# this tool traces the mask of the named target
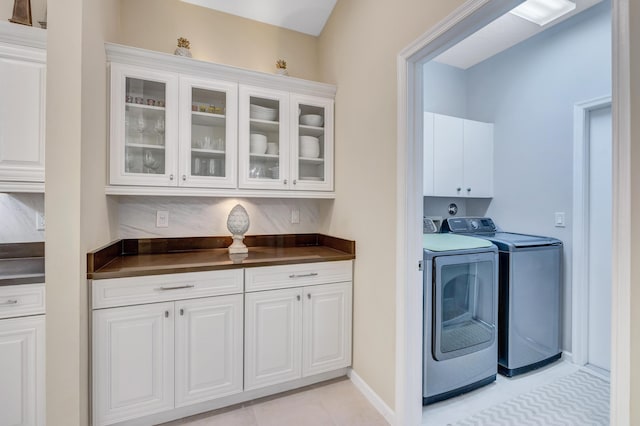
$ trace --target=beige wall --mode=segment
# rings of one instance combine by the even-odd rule
[[[117,2],[97,0],[61,0],[52,3],[49,8],[47,79],[47,130],[45,206],[48,220],[46,233],[47,337],[46,357],[47,391],[47,424],[51,426],[87,425],[89,418],[88,307],[86,273],[86,252],[112,239],[110,207],[104,194],[106,159],[106,76],[103,44],[105,36],[112,37],[117,25]]]
[[[275,63],[278,58],[284,58],[287,62],[290,76],[313,80],[317,80],[317,38],[300,33],[257,22],[182,2],[178,0],[121,0],[122,14],[120,43],[162,52],[173,53],[176,47],[178,37],[186,37],[191,43],[191,51],[194,58],[270,73],[275,72]]]
[[[396,168],[397,104],[396,63],[397,53],[452,11],[463,0],[449,1],[398,0],[377,1],[374,8],[368,0],[339,1],[320,39],[319,56],[321,79],[337,85],[335,129],[336,161],[336,198],[328,232],[357,240],[357,259],[355,263],[354,294],[354,337],[353,368],[390,407],[394,408],[395,374],[395,289],[396,197]]]

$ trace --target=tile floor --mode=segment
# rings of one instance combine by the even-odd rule
[[[352,383],[347,378],[335,380],[326,384],[313,386],[300,391],[293,391],[277,397],[264,398],[227,409],[223,409],[163,424],[165,426],[317,426],[388,426],[385,420]]]
[[[539,387],[550,383],[560,378],[578,371],[579,367],[567,361],[560,361],[544,368],[511,379],[499,375],[494,383],[461,396],[427,406],[423,408],[423,416],[422,425],[435,426],[447,426],[453,423],[464,419],[491,406],[498,404]],[[592,372],[602,378],[608,381],[608,377]]]

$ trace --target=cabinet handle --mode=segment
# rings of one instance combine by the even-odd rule
[[[167,311],[169,310],[165,311],[165,318],[168,318],[169,316],[169,311]]]
[[[467,188],[467,192],[471,192],[471,188],[469,188],[471,187]]]
[[[182,180],[185,181],[186,181],[186,175],[182,175]]]
[[[14,305],[18,304],[18,300],[16,299],[10,299],[5,302],[4,302],[0,305]]]
[[[180,315],[183,316],[184,314],[184,308],[181,308],[180,311]]]
[[[309,292],[307,295],[308,299],[311,299],[311,295]]]
[[[285,184],[283,185],[287,185],[288,181],[287,179],[284,179],[283,183]]]
[[[171,173],[169,177],[170,181],[173,181],[174,179],[174,175],[172,174]]]
[[[167,291],[174,290],[185,289],[194,288],[194,285],[189,284],[187,285],[178,286],[172,287],[160,287],[156,289],[159,291]]]
[[[293,274],[289,275],[289,278],[293,279],[297,278],[310,277],[318,276],[318,273],[312,272],[313,273],[304,274],[296,275],[298,274]]]
[[[296,296],[296,297],[299,302],[301,300],[301,296],[299,295]]]

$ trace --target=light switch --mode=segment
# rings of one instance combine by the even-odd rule
[[[169,225],[169,212],[167,211],[157,211],[156,214],[156,227],[161,228],[167,228]]]
[[[556,212],[555,215],[555,227],[565,227],[565,212]]]
[[[45,217],[43,213],[37,212],[36,213],[36,230],[39,231],[44,231],[45,229]]]

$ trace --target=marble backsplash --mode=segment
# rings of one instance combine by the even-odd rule
[[[45,231],[36,231],[36,212],[44,213],[44,195],[27,193],[23,194],[14,194],[0,193],[0,243],[33,242],[45,241]]]
[[[170,237],[211,236],[220,236],[229,235],[226,225],[226,220],[231,209],[238,203],[242,204],[249,214],[250,226],[247,234],[315,233],[326,229],[325,221],[333,204],[332,200],[272,199],[234,199],[167,197],[136,197],[120,196],[118,206],[119,225],[118,234],[119,238]],[[156,214],[158,210],[169,211],[169,226],[165,228],[156,228]],[[291,224],[291,213],[292,209],[298,209],[300,214],[300,224]]]

